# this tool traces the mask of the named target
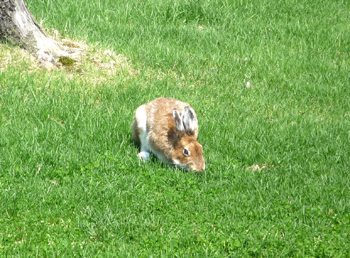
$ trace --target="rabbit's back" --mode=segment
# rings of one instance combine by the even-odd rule
[[[145,105],[147,116],[147,123],[148,131],[154,134],[159,134],[166,133],[170,130],[171,131],[175,131],[175,124],[173,116],[173,109],[177,109],[181,116],[183,111],[186,106],[191,107],[189,104],[172,98],[158,98],[146,104]],[[198,123],[196,115],[194,111],[194,118],[196,122],[195,130],[195,137],[197,140],[198,134]]]

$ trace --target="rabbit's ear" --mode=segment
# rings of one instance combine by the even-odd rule
[[[182,116],[183,125],[187,133],[188,132],[192,132],[195,130],[196,124],[194,113],[194,110],[191,108],[187,106],[185,106],[183,111]]]
[[[175,123],[175,126],[177,131],[183,131],[185,130],[182,119],[180,116],[180,115],[177,109],[174,109],[173,111],[173,115]]]

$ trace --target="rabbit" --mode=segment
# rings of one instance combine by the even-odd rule
[[[203,146],[197,141],[198,133],[198,122],[196,114],[192,107],[188,104],[172,98],[158,98],[150,102],[142,105],[137,108],[134,118],[132,128],[132,136],[134,140],[140,144],[140,152],[137,156],[143,161],[149,160],[151,152],[163,162],[175,165],[187,170],[201,172],[205,170],[205,161],[203,155]]]

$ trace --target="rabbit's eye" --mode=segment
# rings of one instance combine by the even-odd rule
[[[190,156],[191,152],[189,151],[187,147],[186,146],[183,150],[183,155],[186,156]]]

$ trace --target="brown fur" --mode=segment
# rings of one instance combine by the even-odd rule
[[[202,146],[197,142],[198,132],[198,123],[196,115],[190,105],[186,103],[170,98],[159,98],[139,107],[136,111],[133,124],[133,139],[136,141],[141,143],[141,152],[147,148],[163,161],[166,162],[178,165],[183,168],[198,171],[203,171],[205,168],[205,162],[203,156]],[[186,106],[190,107],[194,115],[194,130],[177,131],[173,113],[174,108],[181,114]],[[189,157],[185,156],[183,153],[184,146],[192,153]],[[146,133],[144,130],[143,124],[146,124]],[[147,139],[145,136],[147,132]]]

